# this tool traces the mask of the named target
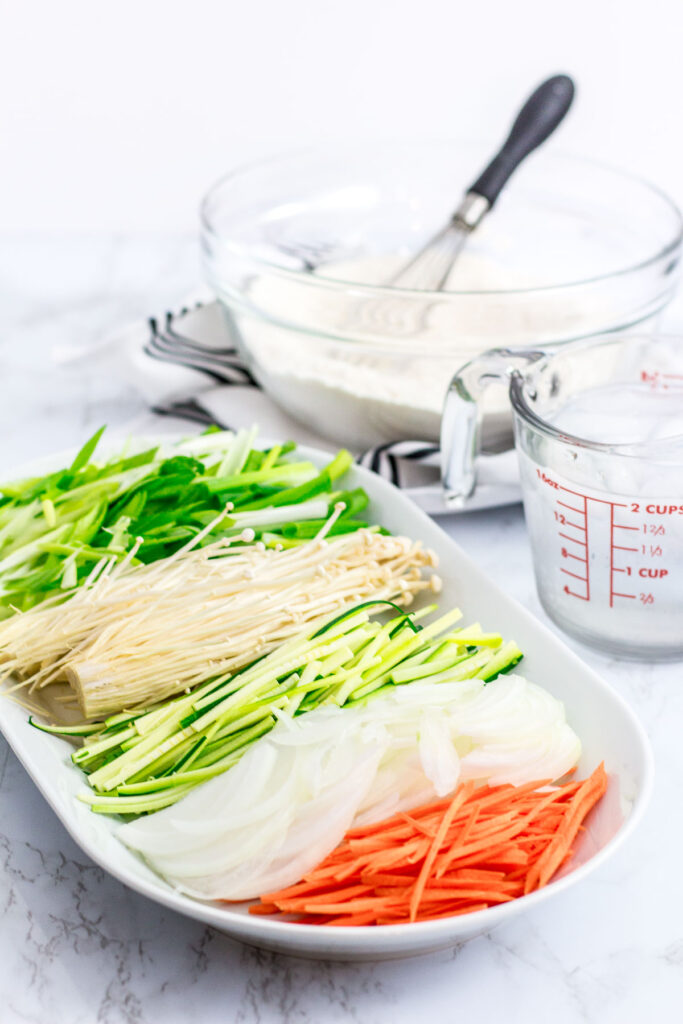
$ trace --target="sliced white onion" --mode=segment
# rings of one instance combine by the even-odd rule
[[[452,792],[461,778],[500,784],[559,778],[577,763],[581,743],[566,722],[563,705],[542,688],[510,674],[486,685],[480,680],[441,684],[425,682],[402,686],[355,709],[324,706],[297,718],[281,720],[270,734],[255,743],[236,766],[193,791],[176,805],[121,827],[118,836],[180,890],[203,899],[244,899],[297,882],[335,847],[351,824],[367,824]]]

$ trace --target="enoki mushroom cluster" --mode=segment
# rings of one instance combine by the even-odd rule
[[[171,558],[148,565],[132,565],[130,559],[118,565],[103,564],[67,602],[45,604],[0,623],[0,654],[3,678],[14,674],[31,694],[53,683],[69,683],[84,717],[98,718],[121,710],[160,701],[222,673],[242,667],[303,630],[311,629],[346,607],[368,598],[410,605],[415,595],[428,588],[437,592],[441,584],[436,574],[424,575],[422,570],[436,565],[435,555],[408,539],[363,530],[329,539],[320,538],[287,550],[266,549],[263,544],[240,544],[241,538],[220,541],[202,548],[184,549]]]

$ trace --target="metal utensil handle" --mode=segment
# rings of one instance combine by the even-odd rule
[[[469,194],[481,196],[488,201],[488,209],[493,205],[513,172],[528,155],[549,137],[562,121],[571,106],[575,92],[574,81],[567,75],[561,74],[552,77],[542,83],[528,99],[520,111],[502,148],[468,190]]]
[[[521,350],[495,349],[486,352],[463,366],[453,377],[446,396],[442,419],[441,432],[442,482],[445,502],[455,508],[461,506],[474,490],[476,483],[476,457],[479,452],[482,415],[480,401],[486,388],[495,381],[502,382],[508,381],[510,377],[547,356],[543,350]]]

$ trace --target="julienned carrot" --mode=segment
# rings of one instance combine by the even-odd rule
[[[429,848],[419,875],[410,895],[410,921],[415,921],[419,907],[427,882],[430,877],[434,863],[447,835],[449,827],[455,819],[458,812],[472,796],[474,792],[474,783],[470,781],[460,787],[440,821],[438,829]]]
[[[525,883],[525,893],[544,886],[561,866],[577,834],[583,820],[588,812],[601,797],[606,790],[606,777],[603,770],[602,777],[596,777],[596,773],[584,782],[576,792],[568,813],[557,829],[551,841],[530,870]]]
[[[550,788],[548,780],[518,786],[475,787],[471,782],[458,787],[453,797],[400,813],[382,822],[350,830],[341,844],[300,882],[279,891],[263,895],[259,903],[249,907],[251,914],[295,914],[297,922],[338,926],[380,925],[432,920],[467,913],[508,902],[546,885],[572,855],[571,847],[589,811],[605,793],[607,777],[602,763],[587,780]]]

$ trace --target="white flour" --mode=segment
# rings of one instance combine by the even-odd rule
[[[454,371],[479,353],[495,346],[528,346],[547,340],[601,329],[600,307],[584,304],[580,310],[550,291],[499,298],[496,289],[529,288],[529,279],[496,262],[466,251],[453,272],[452,284],[461,292],[476,287],[478,294],[452,296],[443,302],[398,297],[375,299],[349,297],[349,290],[329,287],[329,280],[374,284],[387,281],[405,260],[395,256],[358,259],[323,268],[327,285],[316,291],[309,276],[300,287],[295,279],[255,279],[248,295],[258,309],[266,311],[272,319],[233,310],[234,320],[263,384],[282,407],[329,437],[342,436],[347,444],[362,447],[401,438],[438,439],[443,400]],[[498,395],[487,411],[503,409],[506,401]],[[309,325],[309,332],[297,329],[298,325]]]

